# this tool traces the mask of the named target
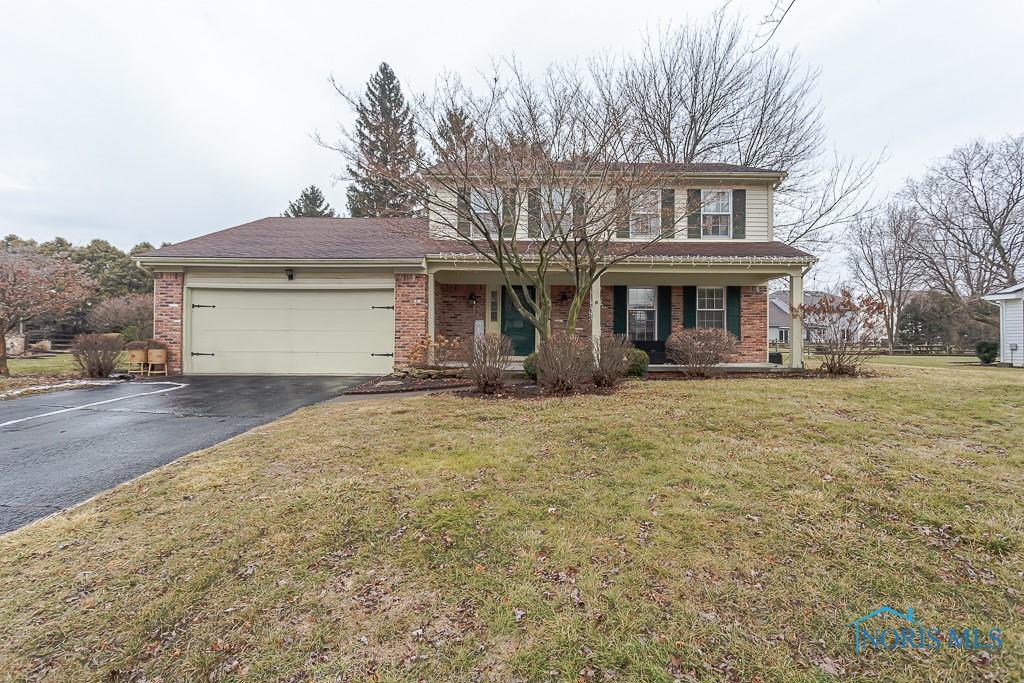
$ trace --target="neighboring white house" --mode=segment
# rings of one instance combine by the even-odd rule
[[[769,296],[768,320],[769,324],[769,342],[775,343],[786,344],[790,343],[790,327],[792,319],[790,313],[790,294],[788,290],[773,291]],[[804,305],[814,305],[824,296],[823,292],[809,290],[804,292],[803,301]],[[804,342],[814,342],[816,330],[811,326],[804,326]]]
[[[1024,367],[1024,283],[1020,283],[982,297],[986,300],[998,304],[1000,311],[1000,362],[1017,367]]]

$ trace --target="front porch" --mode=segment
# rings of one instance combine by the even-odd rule
[[[692,327],[723,327],[739,339],[738,353],[728,360],[736,372],[772,372],[782,366],[768,363],[768,282],[783,277],[789,280],[791,303],[802,301],[803,267],[750,264],[649,264],[624,265],[604,274],[579,312],[572,330],[577,335],[596,337],[622,333],[651,356],[652,372],[674,372],[680,369],[665,359],[665,342],[671,333]],[[429,263],[427,275],[405,274],[396,276],[396,367],[411,363],[413,348],[427,340],[462,338],[484,333],[503,334],[511,339],[520,358],[538,348],[539,335],[511,304],[501,274],[478,264]],[[565,278],[552,277],[550,287],[552,329],[565,330],[575,289]],[[786,368],[803,368],[803,344],[795,342]],[[801,329],[800,318],[793,316],[792,329]]]

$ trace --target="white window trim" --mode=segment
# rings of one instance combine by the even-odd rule
[[[705,188],[701,190],[701,214],[700,219],[701,239],[732,239],[733,223],[732,219],[733,207],[733,189],[719,188]],[[703,215],[726,215],[728,218],[728,231],[726,235],[711,235],[705,233]],[[728,212],[724,213],[718,212],[709,212],[705,210],[707,206],[708,200],[705,194],[711,192],[725,192],[728,198],[729,207]]]
[[[656,286],[627,286],[627,292],[626,297],[627,301],[626,308],[626,338],[632,340],[630,332],[630,311],[634,310],[653,311],[654,315],[654,339],[648,340],[637,340],[640,341],[656,341],[658,334],[658,290]],[[629,304],[629,291],[633,289],[653,289],[655,298],[653,307],[651,309],[645,308],[631,308]]]
[[[696,308],[695,323],[698,328],[702,328],[699,321],[701,311],[722,311],[722,327],[703,327],[706,329],[720,329],[727,330],[728,323],[727,314],[727,295],[726,288],[722,286],[698,286],[696,296]],[[721,292],[722,308],[702,308],[700,303],[701,299],[701,290],[713,290],[717,290]]]
[[[485,196],[487,191],[477,188],[471,188],[469,194],[469,204],[470,212],[479,216],[482,221],[489,222],[493,217],[491,212],[487,210],[488,198]],[[485,234],[477,223],[471,220],[470,231],[470,239],[485,239]],[[495,198],[496,204],[495,208],[499,215],[503,210],[504,197],[500,195]],[[478,196],[482,197],[483,212],[478,212],[474,206],[473,198]],[[496,230],[501,226],[490,225],[491,230]]]
[[[564,224],[557,226],[559,230],[558,234],[567,234],[571,232],[575,217],[572,194],[572,189],[565,187],[542,188],[540,199],[540,239],[547,239],[556,234],[551,228],[556,226],[550,225],[546,219],[547,214],[546,209],[553,208],[554,195],[557,191],[561,195],[562,207],[562,220],[570,222],[568,229]],[[551,202],[546,202],[545,199],[551,199]]]
[[[655,195],[656,198],[654,204],[655,209],[654,214],[656,218],[656,226],[650,234],[642,235],[634,233],[633,226],[633,219],[634,215],[641,212],[631,210],[627,219],[629,231],[629,240],[648,241],[659,236],[662,230],[661,219],[662,219],[661,210],[661,190],[650,190],[644,194]],[[646,216],[649,212],[642,212]]]

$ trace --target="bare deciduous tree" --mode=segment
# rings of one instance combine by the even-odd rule
[[[886,206],[879,214],[862,217],[853,223],[848,240],[847,263],[856,282],[873,297],[885,305],[883,319],[891,353],[896,340],[901,312],[922,280],[920,263],[915,254],[914,242],[916,238],[917,218],[913,209],[894,202]]]
[[[57,316],[65,314],[79,305],[93,293],[92,283],[85,275],[81,267],[65,259],[54,256],[44,255],[31,248],[0,249],[0,375],[9,376],[6,351],[6,335],[19,326],[46,315]]]
[[[453,239],[501,273],[512,305],[547,339],[552,335],[550,285],[554,273],[563,273],[575,287],[565,325],[571,334],[595,283],[608,268],[643,251],[673,232],[685,215],[676,216],[662,192],[667,182],[656,164],[642,164],[644,150],[628,132],[628,105],[608,83],[608,74],[597,69],[552,68],[540,79],[531,79],[515,62],[497,64],[483,92],[474,92],[455,76],[442,80],[434,92],[415,98],[412,116],[419,143],[413,153],[415,176],[391,176],[384,166],[374,171],[428,208],[431,222],[446,238]],[[356,152],[350,140],[334,147],[348,156]],[[635,238],[627,242],[615,238],[624,234]],[[636,229],[628,235],[631,216]]]
[[[978,320],[993,326],[998,325],[993,307],[982,307],[982,295],[999,288],[1017,283],[1024,257],[1024,135],[1010,136],[996,142],[977,141],[957,149],[931,166],[922,179],[909,181],[903,194],[919,211],[923,228],[916,243],[916,251],[930,283],[955,299]]]
[[[639,55],[626,60],[618,85],[631,110],[631,132],[646,149],[648,157],[665,162],[722,162],[785,170],[790,174],[776,190],[776,237],[784,242],[812,246],[829,240],[835,227],[852,221],[864,208],[863,199],[881,156],[863,161],[826,155],[820,103],[816,96],[817,72],[802,67],[795,53],[772,49],[752,51],[752,40],[743,23],[720,10],[704,23],[694,23],[647,38]]]

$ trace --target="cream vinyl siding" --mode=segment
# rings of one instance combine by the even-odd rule
[[[274,289],[193,287],[186,291],[186,372],[193,374],[385,374],[392,370],[393,357],[370,355],[392,353],[394,349],[394,311],[385,307],[394,306],[394,289]]]
[[[746,234],[745,241],[772,241],[772,233],[770,217],[771,205],[770,199],[771,187],[768,183],[747,184],[741,183],[731,184],[726,181],[706,182],[702,183],[695,181],[689,184],[672,186],[675,192],[676,240],[686,240],[686,189],[746,189]],[[442,210],[436,206],[432,206],[429,213],[430,221],[430,234],[437,238],[454,238],[454,232],[446,221],[454,221],[455,211]],[[517,234],[520,239],[526,239],[528,234],[528,221],[527,200],[524,195],[521,201],[517,224]],[[444,202],[453,206],[455,202],[454,193],[443,192]],[[609,199],[613,198],[614,194],[609,194]]]

